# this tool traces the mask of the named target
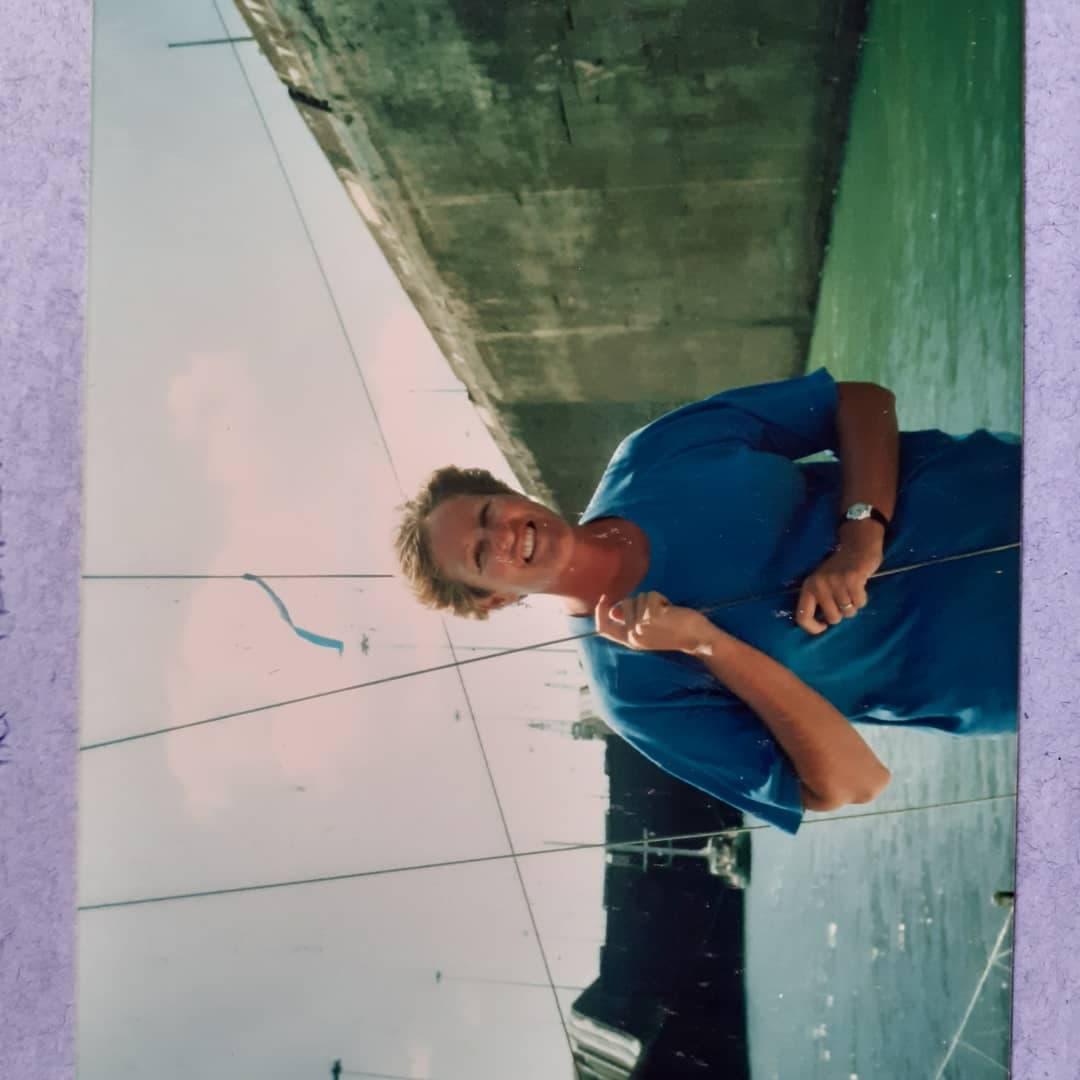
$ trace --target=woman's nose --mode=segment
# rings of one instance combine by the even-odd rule
[[[511,550],[513,539],[513,530],[509,523],[502,521],[488,523],[488,538],[493,550],[500,555],[505,555]]]

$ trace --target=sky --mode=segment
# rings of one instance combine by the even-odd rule
[[[477,464],[514,479],[279,82],[253,43],[173,49],[167,43],[214,38],[247,30],[225,3],[99,0],[95,9],[89,342],[87,355],[82,743],[86,745],[271,704],[441,663],[491,650],[565,635],[565,622],[541,600],[482,626],[421,611],[394,578],[275,578],[271,575],[393,575],[393,508],[441,463]],[[300,702],[152,738],[103,746],[81,754],[79,893],[84,906],[498,856],[490,861],[82,912],[79,922],[79,1075],[84,1078],[319,1077],[340,1057],[347,1069],[429,1080],[570,1075],[569,1054],[540,946],[558,986],[583,987],[595,978],[603,932],[602,852],[553,852],[557,843],[602,841],[605,788],[601,745],[528,725],[577,719],[580,671],[566,647]],[[266,575],[299,627],[344,642],[341,654],[296,637],[248,573]],[[558,991],[564,1009],[578,991]]]

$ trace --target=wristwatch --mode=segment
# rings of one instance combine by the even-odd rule
[[[877,508],[867,503],[856,502],[850,505],[842,516],[840,524],[851,521],[858,521],[871,519],[877,522],[888,532],[891,525],[890,520]]]

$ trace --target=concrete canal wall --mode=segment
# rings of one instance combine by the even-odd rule
[[[236,0],[243,14],[425,321],[526,488],[571,513],[581,510],[611,450],[626,433],[674,405],[735,385],[796,374],[805,361],[865,0],[301,0]]]

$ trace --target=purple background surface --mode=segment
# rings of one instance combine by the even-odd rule
[[[81,541],[81,378],[83,358],[89,152],[90,5],[84,0],[46,0],[36,5],[0,0],[0,541],[0,582],[6,611],[0,621],[0,713],[5,713],[8,733],[0,750],[0,1075],[7,1080],[74,1076],[75,829],[80,545]]]
[[[16,1080],[74,1076],[74,970],[75,828],[81,484],[81,388],[89,152],[90,4],[85,0],[46,0],[36,5],[0,0],[0,404],[0,590],[0,708],[9,730],[0,747],[0,1076]],[[1080,663],[1080,527],[1072,510],[1080,497],[1080,298],[1080,105],[1080,6],[1073,0],[1029,0],[1027,9],[1026,196],[1025,494],[1022,719],[1021,723],[1013,1074],[1019,1080],[1075,1078],[1080,1060],[1080,958],[1080,859],[1074,824],[1080,813]]]
[[[1080,846],[1076,822],[1080,816],[1080,637],[1080,525],[1074,511],[1080,492],[1080,232],[1080,4],[1073,0],[1028,0],[1026,12],[1025,105],[1025,420],[1021,716],[1019,733],[1018,846],[1014,973],[1013,1076],[1025,1080],[1080,1076]]]

